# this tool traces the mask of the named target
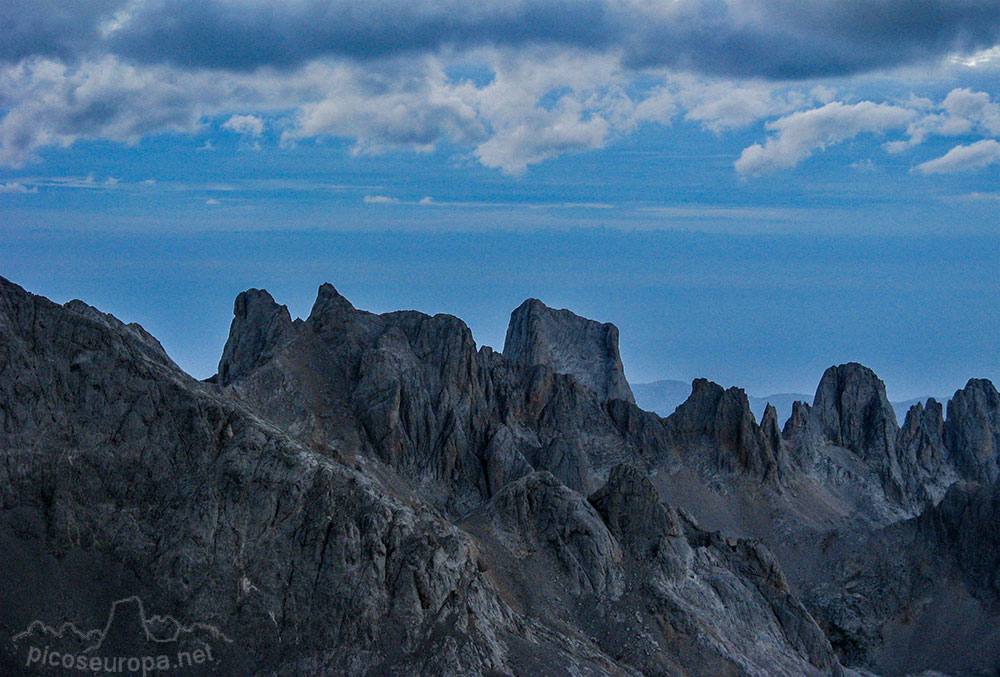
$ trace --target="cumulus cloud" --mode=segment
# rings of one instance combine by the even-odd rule
[[[401,66],[391,73],[371,73],[356,65],[337,65],[327,82],[323,99],[303,106],[292,129],[284,133],[286,139],[328,135],[357,138],[355,152],[376,152],[387,147],[403,147],[418,151],[431,149],[440,141],[473,145],[473,153],[484,165],[515,175],[530,165],[566,152],[603,147],[614,133],[625,133],[641,122],[669,118],[674,110],[661,90],[642,98],[633,98],[623,92],[626,81],[615,58],[570,52],[526,57],[495,56],[493,80],[479,87],[469,81],[452,81],[437,58]]]
[[[355,137],[359,142],[355,152],[377,150],[386,147],[406,147],[426,151],[441,139],[463,142],[484,138],[485,132],[470,99],[475,89],[474,85],[450,82],[437,60],[429,59],[415,64],[401,65],[394,69],[371,73],[356,65],[340,64],[330,70],[322,89],[323,95],[319,101],[305,103],[300,109],[294,128],[285,134],[285,139],[305,138],[320,135]]]
[[[772,83],[758,80],[745,81],[693,79],[689,77],[675,78],[680,86],[677,97],[679,102],[686,110],[685,118],[701,123],[707,129],[716,132],[747,126],[761,119],[794,111],[820,101],[826,103],[831,92],[825,88],[817,88],[807,93],[797,88],[777,87]]]
[[[992,135],[1000,134],[1000,105],[992,101],[990,95],[985,92],[977,92],[967,88],[958,88],[951,90],[939,105],[935,105],[930,100],[913,97],[910,104],[922,113],[907,129],[908,139],[887,143],[886,148],[891,152],[900,152],[922,143],[931,135],[954,136],[972,133],[980,133]]]
[[[0,124],[0,163],[16,167],[22,166],[31,159],[34,151],[43,146],[68,146],[80,138],[105,139],[133,144],[146,134],[166,130],[193,131],[200,125],[200,103],[214,98],[210,91],[192,92],[187,78],[181,78],[167,69],[152,69],[129,66],[111,58],[105,58],[100,61],[73,66],[49,59],[34,59],[0,72],[0,103],[9,107]]]
[[[398,204],[400,200],[392,197],[381,195],[365,195],[362,201],[366,204]]]
[[[913,110],[901,106],[865,101],[851,105],[835,101],[818,108],[794,113],[767,124],[766,129],[776,132],[762,144],[755,144],[745,149],[734,165],[737,171],[743,174],[756,175],[782,168],[793,167],[816,151],[852,138],[863,133],[880,133],[888,130],[905,128],[917,115]]]
[[[924,174],[937,174],[952,173],[982,168],[995,163],[1000,163],[1000,143],[992,139],[986,139],[967,145],[959,145],[948,151],[945,155],[917,166],[914,171]]]
[[[988,93],[958,87],[942,101],[836,103],[835,97],[849,97],[842,79],[834,90],[811,81],[784,81],[776,78],[843,73],[983,47],[989,21],[979,0],[966,0],[959,12],[952,3],[916,0],[891,0],[900,44],[881,50],[882,21],[856,0],[804,4],[787,0],[677,0],[668,4],[641,0],[487,0],[474,6],[455,0],[374,0],[361,4],[329,0],[299,0],[275,5],[252,0],[102,0],[58,12],[53,0],[0,2],[0,164],[18,168],[38,157],[39,149],[93,138],[132,144],[149,134],[198,132],[208,122],[241,136],[242,147],[253,147],[266,130],[280,128],[285,144],[328,136],[352,140],[355,154],[400,149],[423,152],[444,146],[508,174],[520,174],[532,165],[566,153],[601,148],[649,123],[670,124],[681,117],[719,135],[768,120],[769,138],[744,150],[735,167],[747,175],[795,165],[813,152],[862,133],[906,129],[906,139],[893,139],[889,150],[906,150],[931,135],[998,134],[1000,111]],[[473,62],[484,76],[464,79],[454,74]]]
[[[242,135],[254,137],[260,137],[263,133],[265,124],[262,118],[254,115],[232,115],[226,122],[222,124],[222,128]]]

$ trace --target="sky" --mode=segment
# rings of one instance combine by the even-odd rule
[[[359,307],[380,311],[407,308],[455,314],[468,322],[478,342],[500,347],[509,312],[528,296],[619,326],[627,376],[634,382],[703,376],[756,393],[811,392],[828,365],[855,359],[876,369],[894,399],[949,394],[971,377],[1000,378],[1000,218],[1000,2],[976,0],[486,0],[475,4],[450,0],[92,0],[0,0],[0,275],[59,302],[78,297],[152,331],[183,368],[202,379],[215,372],[238,291],[266,287],[296,315],[306,316],[319,284],[329,280]]]

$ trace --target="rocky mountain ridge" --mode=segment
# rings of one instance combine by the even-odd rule
[[[879,588],[890,562],[908,561],[906,572],[937,571],[963,589],[984,622],[997,618],[992,554],[970,559],[968,548],[991,534],[991,487],[997,473],[998,400],[990,382],[975,380],[953,398],[945,418],[938,403],[915,406],[900,429],[875,374],[857,364],[834,366],[824,374],[812,405],[798,404],[782,431],[773,407],[757,423],[745,392],[698,380],[686,402],[666,419],[635,407],[621,368],[616,329],[529,300],[513,314],[503,355],[477,345],[458,318],[405,311],[377,315],[356,309],[330,285],[322,285],[309,318],[297,321],[264,290],[247,290],[236,299],[232,328],[213,383],[196,382],[176,367],[149,334],[77,302],[59,306],[0,279],[0,393],[3,506],[0,547],[18,575],[0,586],[4,628],[21,628],[43,613],[72,618],[99,616],[106,601],[136,595],[179,617],[209,620],[232,635],[227,674],[849,674],[877,668],[887,675],[932,668],[946,647],[929,640],[900,649],[898,625],[916,600],[930,609],[953,588],[920,584],[916,573]],[[959,675],[997,666],[989,636],[980,642],[981,664],[947,663]],[[881,536],[888,544],[858,579],[859,545]],[[888,592],[867,608],[852,593],[855,580]],[[7,651],[4,671],[20,675],[24,658]],[[936,630],[934,614],[923,614],[924,632]]]

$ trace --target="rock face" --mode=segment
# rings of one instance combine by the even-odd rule
[[[455,317],[404,311],[377,315],[357,309],[330,285],[322,285],[308,319],[296,320],[264,290],[241,293],[215,382],[201,383],[181,372],[149,333],[77,301],[59,307],[0,278],[0,558],[9,574],[0,580],[0,673],[22,674],[25,659],[8,639],[17,629],[46,642],[64,620],[98,626],[110,608],[146,609],[205,624],[229,635],[219,666],[226,674],[339,674],[824,675],[845,673],[841,661],[895,675],[933,667],[962,675],[1000,667],[1000,646],[988,629],[1000,625],[1000,587],[996,582],[997,484],[955,484],[956,479],[988,480],[997,474],[997,392],[988,381],[971,381],[949,404],[947,420],[935,401],[914,407],[897,432],[878,377],[859,365],[841,365],[825,374],[812,407],[798,402],[782,433],[773,407],[756,423],[744,391],[697,379],[687,400],[666,420],[636,407],[626,395],[615,329],[528,301],[513,314],[504,355],[476,346],[468,327]],[[135,622],[118,634],[138,634]]]
[[[868,368],[856,363],[848,363],[826,369],[816,392],[811,412],[822,432],[832,443],[850,450],[879,469],[887,493],[896,498],[903,497],[903,479],[896,456],[895,444],[898,428],[894,411],[886,396],[884,383]]]
[[[558,567],[569,580],[571,594],[579,596],[589,594],[615,599],[621,596],[623,583],[620,546],[611,535],[592,506],[584,498],[561,483],[552,474],[543,472],[530,474],[508,485],[490,501],[488,507],[491,523],[514,550],[544,553],[554,556]]]
[[[922,505],[935,503],[941,499],[948,487],[960,478],[951,454],[945,444],[943,410],[941,405],[931,397],[925,404],[919,403],[911,407],[897,438],[898,454],[905,478],[907,495]]]
[[[955,482],[938,505],[931,505],[916,517],[883,527],[865,536],[840,535],[828,543],[828,553],[834,564],[826,581],[802,584],[805,600],[844,659],[879,674],[896,675],[918,674],[932,664],[938,674],[961,675],[995,674],[1000,668],[1000,638],[995,630],[1000,610],[1000,588],[996,575],[1000,562],[1000,539],[995,525],[1000,517],[1000,486]]]
[[[609,323],[602,324],[576,315],[568,310],[554,310],[536,299],[528,299],[512,313],[502,354],[511,361],[529,365],[544,365],[556,372],[572,376],[579,382],[596,393],[600,400],[619,399],[634,403],[632,391],[625,378],[618,345],[619,335],[617,327]]]
[[[958,390],[948,404],[948,418],[944,425],[945,442],[959,471],[965,478],[992,484],[1000,475],[1000,395],[990,381],[983,379],[971,379],[964,389]]]
[[[638,468],[621,464],[611,471],[607,484],[589,499],[642,573],[640,579],[654,608],[668,615],[674,632],[666,636],[675,653],[682,654],[680,643],[695,652],[701,665],[731,665],[730,669],[751,674],[841,674],[841,668],[828,640],[799,601],[792,594],[777,562],[762,544],[742,539],[730,540],[700,529],[691,517],[660,501],[654,485]],[[695,629],[713,627],[711,640]]]
[[[0,409],[3,413],[0,546],[8,572],[0,598],[15,601],[1,610],[3,628],[25,628],[34,618],[87,619],[106,617],[112,601],[139,594],[150,608],[214,624],[238,638],[221,659],[231,675],[284,666],[299,666],[298,674],[323,670],[360,674],[393,666],[416,673],[505,671],[504,652],[495,639],[514,619],[490,588],[476,564],[475,544],[422,507],[405,504],[363,473],[314,453],[154,355],[134,332],[33,296],[0,278],[0,336],[4,368],[0,377]],[[18,675],[25,662],[7,655],[5,662]]]
[[[756,423],[745,392],[738,388],[725,389],[705,379],[695,379],[690,397],[665,421],[675,444],[680,447],[706,446],[715,451],[715,463],[718,467],[732,471],[747,471],[764,479],[776,479],[780,473],[781,455],[780,441],[766,435]]]
[[[220,362],[218,375],[220,384],[226,385],[266,362],[274,352],[292,333],[292,322],[286,306],[279,306],[267,291],[251,289],[238,295],[234,304],[234,317],[230,333]]]

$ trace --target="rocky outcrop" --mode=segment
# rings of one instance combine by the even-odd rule
[[[590,496],[589,501],[596,509],[618,542],[638,561],[650,566],[659,567],[673,579],[678,579],[690,569],[693,552],[687,540],[683,525],[676,509],[661,502],[656,489],[642,471],[630,465],[620,464],[612,470],[605,486]]]
[[[324,664],[329,672],[360,675],[394,668],[417,674],[509,672],[499,634],[518,628],[513,615],[491,590],[477,564],[475,543],[420,505],[395,499],[376,479],[305,448],[279,430],[150,354],[130,331],[35,297],[0,279],[0,342],[4,364],[0,376],[0,507],[0,556],[9,574],[0,584],[0,598],[19,602],[2,605],[0,623],[5,629],[25,628],[34,619],[98,619],[106,617],[111,600],[139,595],[151,609],[216,625],[234,640],[221,648],[220,665],[229,674],[249,673],[281,664]]]
[[[947,420],[934,400],[914,407],[897,433],[879,380],[859,364],[828,369],[812,406],[798,402],[782,433],[773,407],[766,407],[758,427],[744,391],[695,380],[690,398],[666,419],[637,408],[618,388],[617,332],[529,301],[515,313],[508,355],[477,347],[467,326],[455,317],[406,311],[376,315],[359,309],[325,284],[307,320],[295,320],[263,290],[240,294],[216,382],[202,384],[183,373],[146,331],[77,301],[59,307],[0,279],[0,557],[9,573],[0,584],[0,627],[22,629],[38,616],[60,620],[106,617],[108,606],[137,595],[152,609],[228,631],[224,669],[235,674],[560,674],[839,675],[839,659],[898,675],[929,666],[963,674],[1000,666],[1000,644],[987,629],[1000,623],[997,484],[954,484],[954,479],[987,480],[996,475],[998,393],[988,381],[972,381],[950,402]],[[0,652],[0,673],[19,674],[24,659]]]
[[[237,303],[232,332],[220,369],[220,381],[229,392],[266,418],[328,454],[359,455],[379,460],[423,487],[425,499],[454,516],[465,513],[529,471],[549,471],[577,492],[589,493],[599,486],[602,472],[627,454],[669,455],[660,420],[622,400],[602,401],[594,390],[544,364],[512,361],[486,347],[478,350],[467,326],[454,316],[404,311],[377,315],[357,309],[330,284],[322,285],[308,319],[288,324],[284,310],[257,291]],[[622,430],[617,417],[637,417],[648,416],[642,437]],[[265,354],[256,357],[243,346],[259,346]],[[599,324],[577,318],[585,328]]]
[[[883,459],[894,456],[896,432],[898,428],[893,410],[886,396],[884,383],[868,368],[856,363],[848,363],[826,369],[816,392],[811,413],[819,423],[822,431],[832,443],[848,449],[865,458]]]
[[[705,379],[697,379],[693,382],[691,396],[664,420],[675,446],[689,449],[704,447],[710,448],[715,466],[726,471],[745,471],[765,479],[776,479],[780,473],[780,444],[776,448],[756,423],[745,392],[738,388],[725,389]]]
[[[665,635],[664,643],[680,655],[680,645],[686,644],[701,666],[715,665],[715,671],[724,670],[722,660],[740,673],[776,675],[841,674],[841,667],[828,640],[801,603],[794,597],[776,561],[762,544],[742,539],[731,539],[700,529],[690,516],[660,501],[657,490],[641,470],[625,464],[613,468],[606,485],[589,499],[644,576],[643,588],[651,600],[646,605],[668,616],[672,632]],[[710,637],[699,630],[712,628]]]
[[[943,410],[942,405],[930,397],[925,404],[919,403],[910,408],[897,438],[897,447],[899,460],[906,484],[906,495],[918,503],[925,505],[935,503],[941,499],[949,486],[959,479],[951,454],[945,444]]]
[[[250,289],[239,294],[234,302],[234,318],[219,366],[218,376],[221,385],[226,385],[250,372],[273,356],[276,350],[292,333],[292,321],[286,306],[277,304],[268,292],[256,289]]]
[[[145,354],[148,358],[177,369],[176,364],[170,359],[158,340],[137,323],[123,323],[111,314],[105,313],[77,298],[64,304],[64,308],[81,315],[102,325],[122,336],[127,337],[132,345]]]
[[[886,396],[884,383],[868,368],[856,363],[848,363],[826,369],[817,389],[810,413],[824,436],[834,444],[852,451],[878,470],[888,496],[895,500],[902,500],[904,496],[904,482],[897,458],[895,445],[898,427],[894,411]]]
[[[549,308],[537,299],[528,299],[512,313],[506,336],[503,353],[510,361],[530,365],[544,365],[559,373],[569,375],[594,392],[600,400],[620,399],[634,404],[634,397],[626,380],[618,346],[619,333],[617,327],[609,323],[602,324],[576,315],[570,311]]]
[[[577,596],[591,594],[612,599],[620,597],[623,584],[620,548],[594,509],[584,498],[561,483],[551,473],[541,472],[530,474],[508,485],[488,503],[487,512],[494,528],[509,547],[522,556],[555,558],[558,567],[569,580],[571,593]]]
[[[944,424],[944,440],[959,472],[967,479],[992,484],[1000,475],[1000,395],[990,381],[983,379],[971,379],[963,390],[957,390],[948,404],[947,419]]]
[[[824,580],[801,584],[805,600],[844,659],[880,674],[915,674],[931,666],[945,675],[993,674],[1000,669],[1000,636],[994,631],[1000,621],[1000,585],[996,575],[1000,562],[1000,539],[995,525],[1000,517],[1000,486],[955,482],[937,505],[929,505],[916,517],[877,529],[869,534],[831,534],[826,545],[830,565]]]

